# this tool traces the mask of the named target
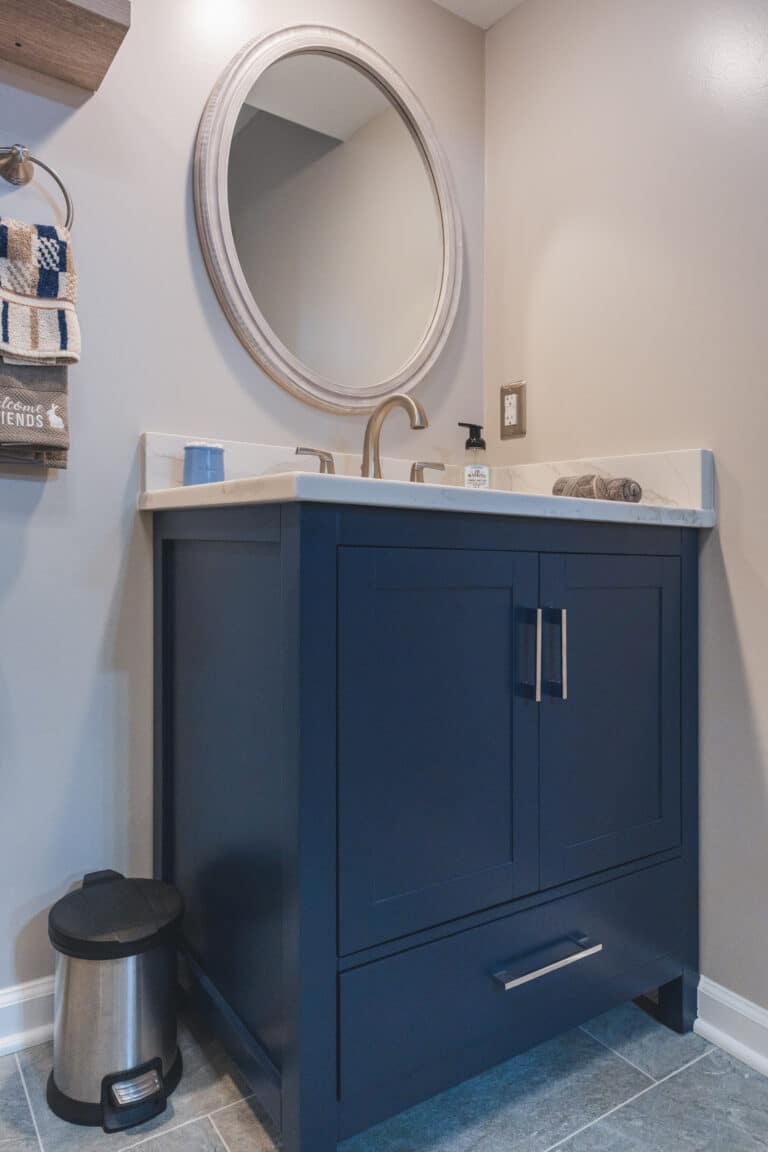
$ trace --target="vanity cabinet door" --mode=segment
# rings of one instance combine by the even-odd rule
[[[432,549],[342,548],[339,553],[338,720],[339,943],[342,955],[503,902],[538,888],[538,712],[533,693],[539,558],[536,554]]]
[[[544,696],[541,713],[541,886],[551,886],[679,846],[681,839],[681,662],[680,561],[675,557],[559,555],[541,557],[541,588],[544,611]]]

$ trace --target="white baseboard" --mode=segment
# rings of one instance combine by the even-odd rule
[[[49,977],[0,990],[0,1056],[5,1055],[46,1042],[50,1039],[53,1031],[54,996],[54,977]]]
[[[761,1007],[709,979],[701,977],[698,991],[698,1016],[693,1029],[703,1038],[724,1050],[762,1074],[768,1076],[768,1010]]]

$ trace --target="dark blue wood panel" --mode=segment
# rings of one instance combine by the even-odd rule
[[[681,659],[682,855],[686,878],[680,912],[685,922],[684,972],[682,976],[659,988],[659,1016],[662,1021],[679,1032],[691,1032],[697,1015],[697,996],[699,977],[699,751],[699,554],[701,534],[693,529],[683,533],[681,560]]]
[[[548,608],[545,670],[548,692],[541,710],[541,884],[553,885],[681,844],[680,648],[680,560],[673,557],[544,556],[541,568],[542,603]],[[561,609],[567,609],[568,699],[561,699]]]
[[[418,932],[347,955],[338,957],[337,968],[340,973],[393,956],[405,950],[425,945],[520,913],[547,902],[585,891],[591,887],[618,880],[641,869],[679,860],[681,855],[679,847],[656,854],[640,862],[635,861],[586,877],[581,877],[568,883],[530,893],[506,903],[494,906]]]
[[[367,508],[347,506],[340,515],[340,545],[345,546],[420,548],[462,548],[476,550],[490,550],[631,555],[678,555],[681,544],[681,528],[532,518],[437,512],[404,511],[390,508]]]
[[[545,905],[348,972],[340,978],[341,1136],[347,1136],[557,1033],[586,1021],[617,1001],[649,989],[657,972],[663,977],[680,973],[683,926],[679,917],[683,878],[682,864],[677,860]],[[515,974],[529,973],[576,950],[567,940],[574,936],[587,936],[604,947],[602,952],[506,992],[492,978],[496,972],[514,967]]]
[[[282,1152],[334,1152],[337,1135],[336,815],[336,510],[324,507],[291,504],[282,508],[283,650],[279,720],[283,728],[285,757],[281,773],[284,798],[283,819],[279,834],[282,838],[284,867],[279,901],[282,918],[281,976],[287,1003],[286,1055],[282,1067]]]
[[[535,889],[538,883],[536,803],[538,788],[537,712],[532,697],[538,557],[527,554],[406,549],[341,549],[339,563],[339,663],[338,667],[340,951],[345,953],[412,932]]]
[[[168,723],[173,745],[171,818],[174,828],[171,877],[183,894],[185,906],[184,933],[186,944],[214,986],[263,1046],[278,1069],[282,1066],[285,1043],[285,1006],[283,993],[280,900],[283,868],[281,748],[280,727],[274,722],[281,708],[280,548],[273,544],[187,540],[173,542],[171,680]]]

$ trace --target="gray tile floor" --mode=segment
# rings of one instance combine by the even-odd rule
[[[693,1035],[680,1037],[664,1029],[634,1005],[627,1005],[415,1108],[340,1146],[343,1152],[578,1152],[762,1152],[768,1148],[768,1080]],[[186,1026],[181,1037],[186,1073],[164,1116],[141,1128],[113,1136],[64,1124],[47,1111],[44,1088],[51,1064],[50,1045],[0,1059],[0,1152],[125,1152],[136,1147],[146,1152],[274,1152],[277,1145],[249,1095],[248,1085],[211,1036]]]

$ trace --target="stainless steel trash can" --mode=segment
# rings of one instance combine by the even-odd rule
[[[173,887],[153,880],[127,879],[115,871],[85,875],[81,888],[58,901],[49,914],[49,938],[56,952],[54,1062],[46,1096],[53,1113],[72,1123],[104,1127],[104,1131],[116,1131],[141,1123],[162,1112],[181,1075],[181,1059],[177,1043],[176,1002],[176,942],[182,911],[181,897]]]

